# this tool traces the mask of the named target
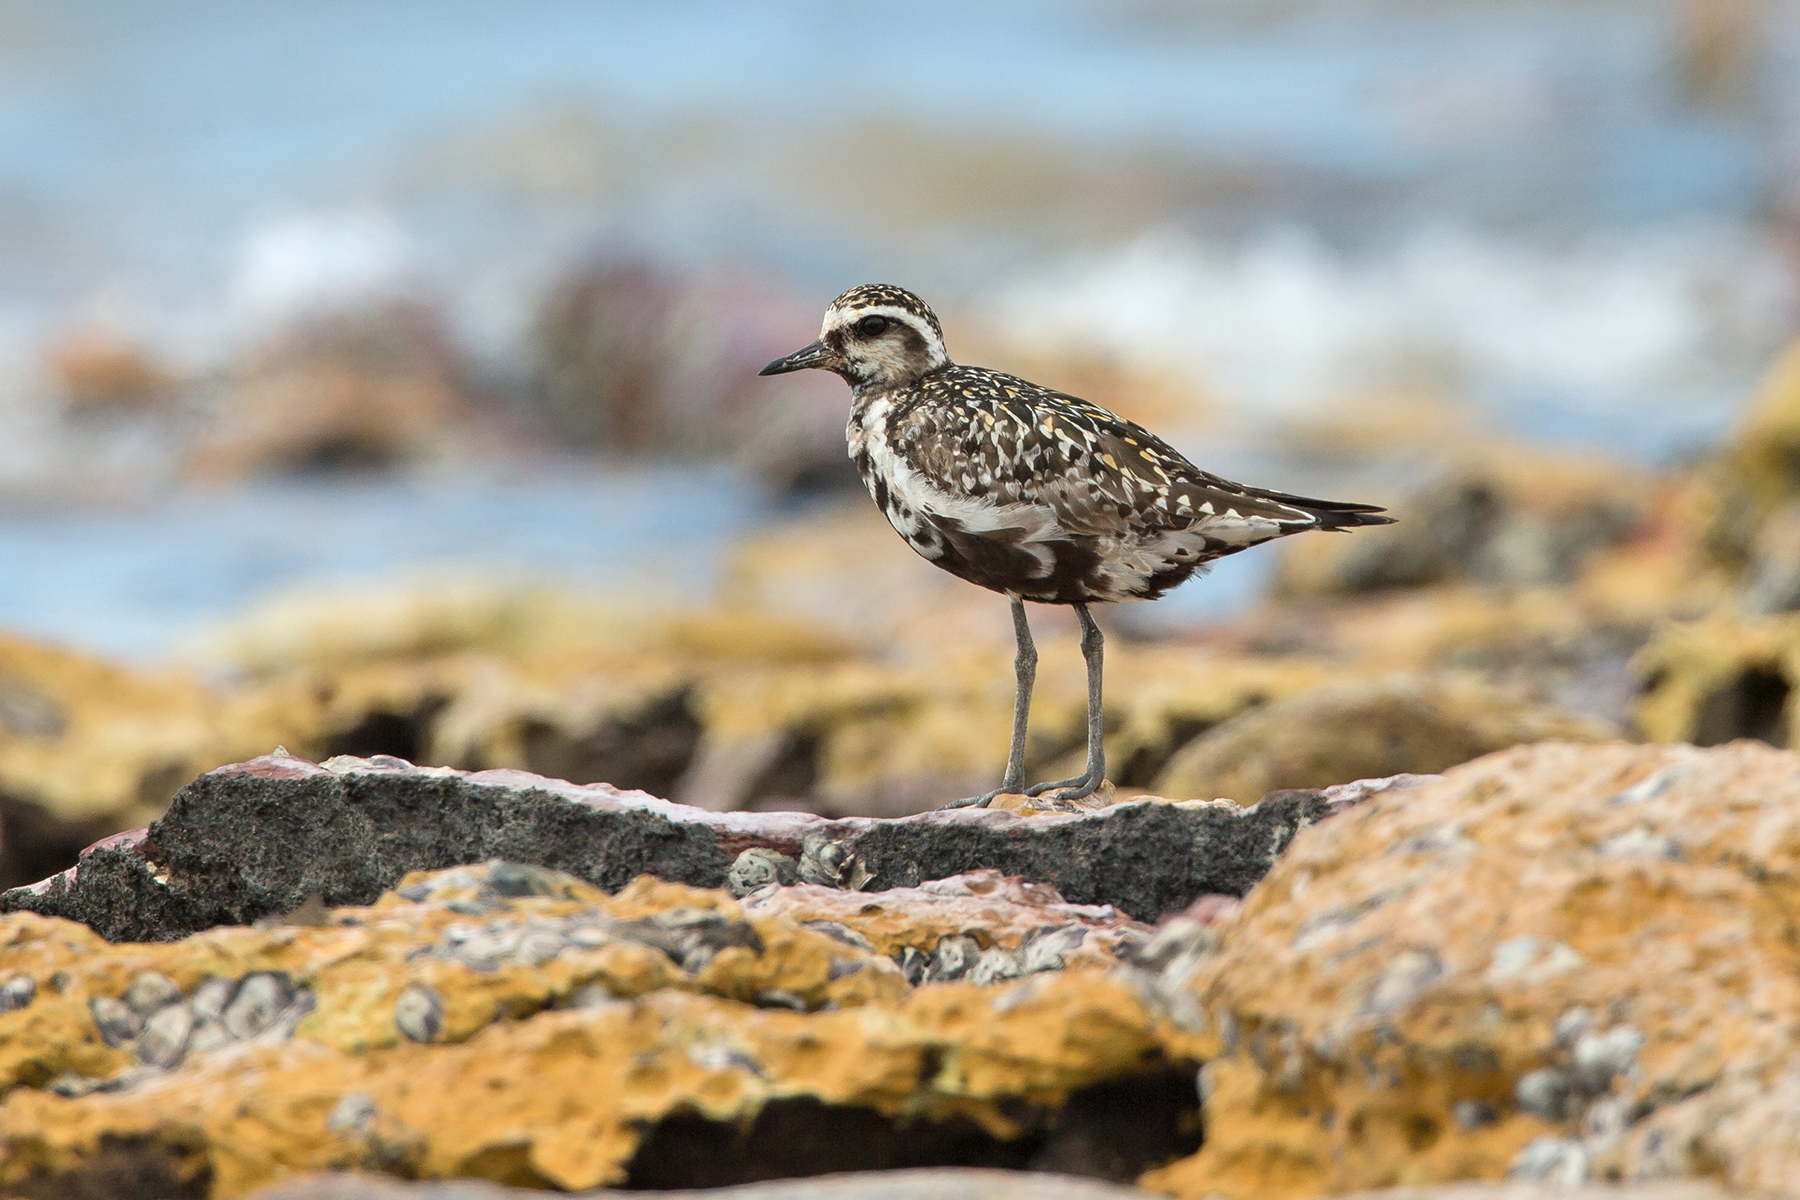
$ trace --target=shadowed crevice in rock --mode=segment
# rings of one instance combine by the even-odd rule
[[[415,761],[423,757],[429,743],[431,723],[450,702],[447,696],[428,696],[410,710],[401,712],[378,709],[366,713],[357,724],[325,739],[324,756],[328,758],[343,755],[370,757],[379,754]]]
[[[613,892],[644,873],[699,887],[721,888],[738,853],[760,846],[802,860],[808,845],[830,847],[846,878],[874,892],[986,869],[1053,885],[1071,904],[1110,904],[1135,919],[1152,920],[1208,894],[1241,895],[1259,880],[1297,830],[1328,815],[1345,800],[1309,790],[1273,793],[1252,808],[1139,801],[1082,814],[1026,818],[996,810],[956,810],[893,820],[850,818],[834,821],[799,813],[713,813],[602,785],[579,786],[513,771],[463,772],[415,768],[396,759],[336,760],[327,769],[283,754],[209,772],[186,787],[147,835],[90,848],[75,871],[0,895],[0,912],[26,910],[82,921],[110,940],[171,940],[218,925],[247,924],[315,900],[331,907],[370,904],[409,872],[496,860],[554,868]]]
[[[629,1166],[626,1189],[705,1188],[853,1171],[950,1166],[1042,1171],[1127,1183],[1145,1171],[1198,1151],[1202,1141],[1195,1064],[1169,1064],[1154,1073],[1100,1084],[1075,1093],[1059,1108],[1008,1113],[1027,1127],[1023,1136],[1002,1141],[965,1118],[942,1122],[896,1120],[866,1108],[827,1105],[809,1097],[768,1103],[749,1126],[711,1121],[692,1113],[665,1119],[648,1132]]]
[[[1738,738],[1752,738],[1777,747],[1787,743],[1789,683],[1778,671],[1751,667],[1724,686],[1706,696],[1696,716],[1692,739],[1694,744],[1707,747],[1725,744]]]
[[[535,773],[580,784],[604,781],[622,789],[641,789],[655,795],[668,795],[692,762],[702,735],[702,725],[694,710],[692,688],[684,688],[655,699],[639,710],[611,716],[582,731],[570,731],[545,720],[529,720],[520,731],[527,769]]]
[[[82,849],[118,827],[105,815],[83,820],[60,816],[42,805],[0,792],[0,889],[15,887],[48,877],[73,865]]]
[[[1156,1195],[1139,1189],[1057,1175],[976,1168],[921,1168],[890,1171],[867,1171],[800,1180],[789,1179],[700,1191],[686,1189],[653,1193],[660,1200],[1156,1200]],[[381,1176],[347,1175],[309,1175],[256,1192],[251,1200],[536,1200],[544,1194],[472,1180],[406,1182]],[[579,1200],[641,1200],[645,1193],[609,1189],[571,1194]],[[1710,1192],[1659,1197],[1654,1200],[1721,1200]]]
[[[74,1169],[57,1173],[42,1169],[4,1187],[8,1200],[139,1200],[204,1200],[212,1194],[212,1172],[205,1162],[203,1149],[167,1142],[103,1135],[99,1152]]]

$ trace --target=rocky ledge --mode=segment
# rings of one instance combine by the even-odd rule
[[[1292,834],[1272,822],[1249,844],[1275,864],[1241,896],[1211,893],[1155,923],[1019,873],[988,868],[912,883],[878,823],[684,813],[644,796],[373,763],[267,761],[200,781],[168,821],[15,900],[45,907],[133,880],[113,903],[177,897],[191,921],[251,898],[279,915],[157,941],[111,942],[85,924],[34,911],[0,915],[0,1195],[36,1200],[156,1196],[217,1200],[256,1196],[491,1197],[510,1189],[707,1188],[838,1172],[900,1171],[782,1193],[856,1197],[1031,1195],[971,1169],[1053,1173],[1195,1200],[1311,1200],[1385,1187],[1509,1181],[1493,1200],[1616,1182],[1644,1200],[1736,1194],[1800,1200],[1800,952],[1793,913],[1800,844],[1800,755],[1746,742],[1711,748],[1542,743],[1491,755],[1426,781],[1266,800],[1263,814],[1151,802],[1083,815],[938,814],[892,825],[990,841],[1067,885],[1190,860],[1195,846],[1118,818],[1252,822],[1294,804]],[[511,811],[568,864],[599,875],[595,837],[646,864],[708,864],[710,888],[642,874],[621,886],[534,863],[464,863],[392,877],[413,856],[493,853]],[[363,887],[394,886],[356,904],[329,898],[330,867]],[[1112,858],[1108,871],[1047,857],[1056,845]],[[1483,1192],[1413,1190],[1408,1200],[1476,1200]],[[218,849],[199,854],[212,819]]]
[[[1113,906],[1138,920],[1153,920],[1208,894],[1243,895],[1299,830],[1369,793],[1414,782],[1407,776],[1332,789],[1273,792],[1256,805],[1140,800],[1085,813],[1024,816],[1002,810],[945,810],[897,820],[827,819],[803,813],[712,812],[601,784],[578,786],[509,769],[477,772],[417,767],[395,758],[337,758],[320,765],[281,753],[210,771],[181,790],[165,816],[145,830],[115,836],[85,851],[78,866],[41,883],[0,894],[0,913],[26,911],[80,921],[112,941],[166,941],[220,925],[246,924],[308,905],[368,905],[408,873],[497,860],[551,868],[613,892],[641,875],[744,894],[767,883],[813,883],[869,892],[908,887],[985,868],[1054,886],[1068,902]]]

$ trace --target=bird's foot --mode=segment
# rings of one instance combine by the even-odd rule
[[[1076,802],[1087,799],[1104,789],[1109,797],[1112,791],[1105,783],[1104,776],[1097,773],[1091,777],[1086,775],[1066,780],[1036,785],[1025,792],[1042,808],[1060,808],[1070,811],[1076,811],[1084,807]]]
[[[1003,786],[982,795],[958,799],[939,806],[938,811],[951,810],[972,807],[983,808],[988,807],[992,800],[1001,795],[1018,789]]]
[[[1037,784],[1025,789],[1023,795],[1034,798],[1055,790],[1087,786],[1090,777],[1086,774],[1055,781],[1050,781]],[[1087,792],[1091,792],[1094,788],[1090,787]],[[1098,787],[1097,781],[1093,786]]]

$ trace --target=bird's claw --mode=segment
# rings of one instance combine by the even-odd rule
[[[1080,790],[1078,796],[1062,797],[1072,799],[1091,794],[1099,785],[1097,781],[1090,786],[1088,775],[1084,775],[1040,783],[1025,789],[1024,794],[1034,799],[1042,796],[1046,793],[1058,790]]]
[[[938,807],[938,811],[961,809],[970,807],[983,808],[987,807],[994,798],[1005,793],[1006,789],[1000,788],[978,796],[966,797],[948,802]]]

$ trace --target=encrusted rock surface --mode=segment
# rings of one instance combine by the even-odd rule
[[[313,901],[282,917],[157,943],[111,945],[85,926],[27,912],[0,918],[0,1194],[240,1197],[304,1171],[357,1171],[535,1187],[709,1187],[841,1170],[938,1166],[1028,1168],[1130,1183],[1190,1200],[1304,1200],[1374,1188],[1508,1180],[1504,1189],[1411,1192],[1387,1200],[1537,1200],[1549,1190],[1613,1180],[1681,1187],[1618,1192],[1622,1200],[1711,1200],[1706,1178],[1747,1194],[1800,1200],[1800,940],[1792,915],[1800,872],[1800,756],[1749,742],[1715,748],[1543,743],[1489,756],[1436,777],[1381,781],[1303,798],[1339,815],[1300,830],[1248,895],[1207,894],[1155,926],[989,870],[875,892],[855,888],[859,847],[833,859],[803,833],[764,851],[853,886],[762,881],[742,897],[644,877],[614,892],[540,866],[493,862],[414,874],[364,908]],[[258,766],[322,790],[298,793],[326,812],[346,784],[441,783],[404,811],[420,816],[470,784],[460,775],[340,765],[341,774],[289,761]],[[976,826],[1063,828],[1106,815],[1028,819],[989,813]],[[700,813],[693,828],[713,835],[739,817]],[[1220,811],[1218,806],[1144,802],[1139,810]],[[618,811],[642,819],[661,802],[632,800]],[[832,824],[789,813],[794,831]],[[120,1177],[149,1185],[96,1192]]]
[[[301,1170],[352,1169],[558,1188],[703,1186],[866,1167],[952,1165],[1029,1167],[1126,1181],[1199,1145],[1198,1096],[1187,1038],[1094,952],[1067,970],[1049,956],[988,977],[971,968],[910,984],[891,914],[843,910],[838,921],[806,918],[816,888],[800,888],[794,904],[741,905],[727,894],[642,878],[615,895],[544,868],[494,864],[413,875],[371,907],[303,910],[277,923],[211,930],[176,942],[112,945],[76,923],[20,913],[0,919],[8,976],[32,980],[35,992],[0,1018],[0,1195],[139,1195],[104,1188],[125,1173],[148,1195],[236,1197]],[[913,939],[935,951],[1028,944],[1030,920],[1007,903],[1072,916],[1083,933],[1109,925],[1126,953],[1149,931],[985,875],[960,886],[987,899],[959,925],[921,926]]]
[[[1177,752],[1151,786],[1163,796],[1214,796],[1250,801],[1276,789],[1323,787],[1355,779],[1439,771],[1504,748],[1551,738],[1588,741],[1611,740],[1617,733],[1600,722],[1466,677],[1438,674],[1408,674],[1367,681],[1323,685],[1244,712],[1206,732]]]
[[[657,1193],[664,1200],[1127,1200],[1155,1195],[1138,1189],[1036,1173],[928,1169],[904,1171],[851,1173],[808,1180],[785,1180],[729,1188]],[[1344,1200],[1726,1200],[1726,1193],[1709,1183],[1686,1182],[1569,1188],[1546,1184],[1459,1185],[1362,1193]],[[343,1175],[308,1177],[258,1192],[252,1200],[526,1200],[542,1194],[469,1181],[408,1183],[378,1177]],[[582,1194],[581,1200],[627,1200],[642,1193],[601,1190]]]
[[[1658,741],[1686,741],[1701,745],[1717,745],[1739,737],[1752,737],[1777,745],[1793,747],[1796,738],[1788,700],[1800,677],[1800,615],[1784,614],[1757,618],[1719,611],[1699,620],[1666,626],[1633,658],[1639,685],[1634,717],[1647,736]]]
[[[1289,1200],[1370,1187],[1479,1178],[1562,1183],[1707,1177],[1770,1196],[1800,1196],[1800,1094],[1791,1067],[1800,1051],[1800,947],[1793,916],[1800,861],[1800,758],[1753,742],[1710,749],[1545,743],[1491,755],[1401,795],[1378,795],[1299,836],[1271,873],[1195,954],[1172,956],[1156,984],[1207,1046],[1203,1081],[1207,1143],[1197,1156],[1145,1177],[1145,1184],[1186,1195]]]
[[[1043,1173],[952,1168],[843,1173],[814,1179],[788,1179],[716,1189],[663,1191],[655,1194],[663,1200],[1149,1200],[1154,1195],[1136,1188]],[[258,1192],[252,1200],[529,1200],[542,1194],[469,1181],[409,1183],[369,1176],[316,1176],[286,1183]],[[582,1193],[582,1200],[629,1200],[644,1194],[608,1189]],[[1687,1197],[1671,1195],[1665,1198],[1643,1196],[1640,1200],[1691,1200]],[[1692,1200],[1709,1200],[1696,1194]],[[1508,1197],[1495,1200],[1528,1200]]]
[[[761,848],[791,858],[816,881],[871,890],[910,886],[982,868],[1052,885],[1071,903],[1112,905],[1133,918],[1151,921],[1208,893],[1243,894],[1299,828],[1332,812],[1332,802],[1320,792],[1279,793],[1250,808],[1208,803],[1128,802],[1090,813],[1025,818],[1001,811],[955,810],[890,821],[853,818],[831,821],[803,813],[713,813],[602,785],[577,786],[512,771],[463,772],[417,768],[395,759],[336,759],[322,767],[287,755],[272,755],[208,773],[190,784],[145,835],[90,849],[74,872],[0,896],[0,911],[31,911],[83,921],[113,940],[155,940],[289,912],[312,898],[330,905],[370,903],[408,872],[500,859],[554,868],[614,891],[642,873],[704,887],[722,887],[742,851]]]
[[[1341,594],[1463,580],[1514,586],[1569,583],[1590,557],[1625,538],[1644,517],[1650,489],[1648,480],[1602,461],[1492,444],[1475,451],[1451,452],[1451,462],[1420,489],[1394,506],[1400,524],[1356,539],[1298,539],[1283,545],[1278,590],[1299,595]]]

